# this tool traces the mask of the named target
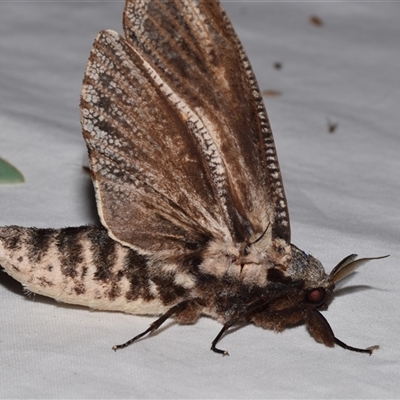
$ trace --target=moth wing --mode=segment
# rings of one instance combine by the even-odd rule
[[[95,188],[100,218],[114,239],[148,253],[179,248],[192,250],[209,240],[211,236],[222,237],[229,233],[224,222],[207,163],[203,159],[198,140],[204,136],[189,108],[178,106],[179,100],[171,91],[163,87],[162,81],[137,51],[114,31],[103,31],[97,36],[90,55],[81,93],[81,121],[84,137],[88,147],[90,167]]]
[[[89,151],[90,164],[98,202],[100,217],[114,239],[149,253],[160,251],[192,250],[212,239],[237,242],[257,239],[270,224],[274,236],[289,241],[290,231],[285,198],[272,136],[263,104],[248,61],[229,22],[216,2],[143,2],[134,3],[127,1],[124,22],[127,40],[110,30],[100,33],[93,47],[84,80],[81,99],[81,117],[83,132]]]
[[[272,237],[279,237],[290,243],[290,229],[289,214],[272,133],[260,91],[247,56],[228,18],[218,1],[200,0],[183,1],[179,0],[160,1],[148,0],[139,1],[127,0],[124,15],[124,31],[127,39],[153,67],[162,80],[194,110],[202,121],[216,146],[224,169],[225,179],[232,207],[229,211],[230,226],[237,240],[243,241],[252,236],[251,241],[262,235],[269,223],[272,229]]]

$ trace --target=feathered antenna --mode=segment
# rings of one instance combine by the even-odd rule
[[[390,256],[388,255],[378,257],[362,258],[357,260],[357,254],[353,254],[346,257],[336,265],[329,275],[332,280],[336,283],[343,279],[352,273],[361,266],[368,262],[372,260],[376,260],[386,258]]]

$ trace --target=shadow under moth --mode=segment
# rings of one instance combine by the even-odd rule
[[[312,337],[328,346],[338,345],[349,350],[371,354],[377,346],[362,349],[349,346],[336,338],[330,326],[319,310],[326,308],[332,298],[335,284],[371,258],[356,259],[356,255],[347,256],[328,275],[318,260],[291,244],[288,210],[272,133],[260,92],[248,59],[230,22],[218,1],[198,0],[127,0],[123,17],[124,37],[111,30],[101,31],[95,40],[84,77],[80,103],[82,129],[88,150],[91,175],[95,189],[98,210],[102,226],[86,226],[58,229],[41,229],[12,226],[0,228],[0,263],[7,273],[20,282],[28,290],[64,302],[88,306],[93,309],[122,311],[127,313],[160,316],[147,330],[124,344],[115,346],[114,350],[125,347],[146,334],[151,333],[172,315],[180,324],[193,324],[202,314],[216,319],[224,325],[210,346],[214,352],[228,354],[217,347],[217,343],[226,331],[235,324],[252,323],[263,328],[279,331],[295,325],[306,324]]]

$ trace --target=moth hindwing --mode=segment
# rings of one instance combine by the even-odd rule
[[[146,331],[114,349],[122,348],[156,329],[172,315],[181,323],[193,323],[203,314],[220,320],[224,326],[212,343],[212,350],[227,355],[216,344],[227,329],[237,323],[250,323],[277,331],[304,322],[314,338],[328,346],[339,345],[347,349],[370,354],[375,347],[360,349],[349,346],[335,337],[328,323],[319,310],[329,305],[336,282],[367,260],[349,256],[328,275],[318,260],[290,243],[289,215],[273,138],[263,101],[248,59],[225,13],[217,1],[197,0],[183,1],[127,0],[123,20],[125,36],[109,30],[100,32],[91,51],[83,83],[80,106],[83,135],[88,148],[90,168],[102,225],[54,230],[11,226],[0,229],[0,261],[5,270],[29,290],[66,302],[84,305],[94,308],[160,316]]]

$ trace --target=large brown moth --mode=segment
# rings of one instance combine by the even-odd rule
[[[172,315],[181,324],[192,324],[202,315],[212,316],[224,325],[210,347],[217,353],[228,354],[215,346],[225,331],[235,324],[248,323],[277,331],[304,323],[317,341],[331,347],[336,344],[346,349],[371,354],[377,346],[362,349],[349,346],[335,337],[330,326],[319,310],[327,307],[332,298],[335,284],[371,258],[356,259],[356,255],[349,255],[327,275],[319,261],[291,244],[289,215],[272,133],[260,92],[248,59],[224,11],[216,0],[127,0],[123,18],[125,38],[110,30],[100,32],[93,45],[84,78],[80,104],[83,133],[88,149],[91,172],[102,226],[86,226],[54,230],[11,226],[0,228],[0,263],[7,273],[23,284],[26,289],[65,302],[83,305],[96,309],[160,316],[146,331],[114,349],[125,347],[144,335],[154,331]]]

